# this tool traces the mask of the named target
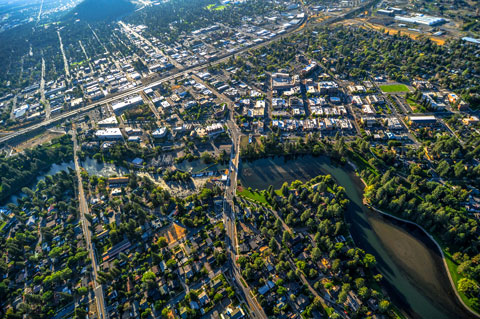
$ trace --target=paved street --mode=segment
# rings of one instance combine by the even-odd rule
[[[91,242],[92,234],[90,227],[90,223],[86,217],[89,213],[88,204],[84,194],[83,183],[81,175],[81,168],[78,156],[78,144],[75,125],[72,126],[74,149],[74,161],[78,182],[78,194],[80,215],[80,219],[87,249],[89,253],[89,258],[91,259],[92,263],[94,290],[97,307],[98,315],[99,318],[104,319],[108,318],[108,314],[105,308],[104,294],[102,285],[98,283],[98,265],[96,260],[95,251]]]

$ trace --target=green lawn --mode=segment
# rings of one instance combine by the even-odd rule
[[[415,112],[422,113],[427,111],[424,106],[421,105],[414,100],[410,98],[409,98],[405,100],[413,110]]]
[[[227,6],[225,5],[218,5],[218,6],[215,4],[211,4],[205,7],[209,10],[221,11],[227,8]]]
[[[246,198],[260,203],[266,205],[268,204],[266,200],[265,196],[263,196],[261,192],[250,191],[246,188],[243,188],[241,191],[237,192],[238,195]]]
[[[455,287],[458,287],[458,281],[464,277],[464,276],[458,273],[457,269],[458,265],[452,258],[451,254],[444,249],[444,246],[442,242],[436,238],[436,240],[442,248],[442,250],[444,254],[448,269],[454,283]],[[478,313],[480,309],[479,309],[473,305],[469,298],[463,293],[459,291],[455,288],[466,305],[473,310]]]
[[[409,92],[409,90],[407,86],[402,84],[394,84],[390,85],[381,85],[380,88],[383,92],[390,93],[405,92]]]

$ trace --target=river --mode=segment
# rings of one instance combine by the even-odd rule
[[[336,180],[339,185],[343,186],[350,201],[345,217],[349,226],[350,232],[357,246],[374,255],[377,260],[377,268],[384,278],[382,283],[395,305],[407,316],[411,318],[435,319],[474,318],[458,300],[451,285],[440,253],[431,239],[427,236],[417,227],[371,211],[362,204],[363,185],[359,179],[349,167],[339,167],[333,164],[325,157],[318,157],[306,156],[288,160],[284,158],[270,158],[242,163],[239,179],[244,186],[260,189],[264,189],[271,185],[278,189],[285,181],[290,183],[295,180],[307,181],[318,175],[329,174]]]

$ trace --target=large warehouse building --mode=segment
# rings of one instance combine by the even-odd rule
[[[409,16],[395,16],[395,18],[394,19],[401,22],[408,23],[418,24],[432,26],[438,25],[446,22],[447,21],[443,18],[439,17],[435,17],[421,14],[415,14],[417,15]]]

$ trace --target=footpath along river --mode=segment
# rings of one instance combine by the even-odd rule
[[[304,156],[289,159],[282,157],[261,159],[250,162],[242,162],[239,179],[244,186],[256,189],[266,189],[270,184],[279,189],[285,181],[290,183],[295,180],[307,181],[318,175],[329,174],[336,180],[339,185],[343,186],[350,201],[345,217],[356,245],[375,256],[377,260],[377,268],[384,278],[383,283],[393,302],[408,318],[438,319],[475,318],[458,300],[452,287],[440,253],[432,240],[415,225],[405,223],[372,211],[368,209],[362,204],[363,184],[350,167],[339,167],[333,164],[325,157]]]

